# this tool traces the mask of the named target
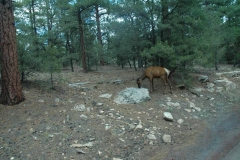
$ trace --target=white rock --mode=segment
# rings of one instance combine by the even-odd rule
[[[59,98],[55,98],[55,102],[58,103],[60,102],[60,99]]]
[[[31,133],[34,133],[35,131],[32,127],[30,130]]]
[[[107,94],[103,94],[98,97],[105,98],[109,98],[113,95],[112,94],[106,93]]]
[[[55,136],[53,134],[49,134],[49,137],[52,138]]]
[[[152,140],[156,140],[156,139],[155,135],[151,134],[149,134],[148,133],[147,138]]]
[[[76,104],[74,107],[75,112],[76,111],[79,111],[84,112],[85,110],[85,105],[83,104]]]
[[[166,97],[167,101],[171,101],[171,98],[170,97]]]
[[[209,89],[214,87],[214,84],[212,83],[207,83],[207,88],[209,88]]]
[[[105,130],[107,130],[111,128],[111,126],[106,125],[105,128]]]
[[[113,158],[113,160],[122,160],[124,159],[117,158]]]
[[[39,100],[37,101],[43,103],[45,101],[43,100]]]
[[[168,143],[172,142],[171,141],[171,136],[169,135],[165,135],[167,134],[163,135],[163,142]]]
[[[202,82],[206,82],[210,80],[209,79],[208,76],[202,75],[198,77],[198,81]]]
[[[142,129],[143,127],[141,120],[139,120],[139,124],[136,126],[134,130],[138,129]]]
[[[184,122],[184,120],[183,119],[179,119],[177,122],[180,124]]]
[[[179,107],[181,105],[177,102],[175,103],[171,102],[167,102],[167,105],[170,106],[175,107]]]
[[[221,92],[225,89],[223,87],[216,87],[216,92]]]
[[[221,77],[222,76],[229,76],[234,77],[240,75],[240,71],[232,71],[228,72],[216,73],[216,75]]]
[[[115,103],[120,104],[133,104],[143,102],[151,99],[151,97],[150,97],[148,89],[144,88],[135,88],[131,87],[133,88],[127,88],[124,90],[118,93],[117,97],[114,100]]]
[[[194,108],[195,106],[195,104],[191,102],[189,102],[190,108]]]
[[[212,93],[213,93],[215,89],[213,88],[208,88],[207,90]]]
[[[83,118],[87,119],[87,116],[84,114],[83,114],[79,116],[81,117],[79,118]]]
[[[69,87],[77,87],[88,84],[91,82],[81,82],[77,83],[69,84]]]
[[[120,79],[116,80],[111,81],[111,83],[117,84],[121,84],[122,82],[122,80]]]
[[[87,153],[82,150],[76,149],[77,153],[85,154]]]
[[[194,88],[193,90],[197,91],[198,92],[204,91],[206,89],[202,88]]]
[[[165,112],[163,113],[163,117],[165,120],[172,121],[173,121],[173,117],[171,113],[169,112]]]
[[[102,104],[104,103],[98,103],[95,105],[100,106],[104,105]]]
[[[72,144],[71,147],[77,148],[86,147],[91,148],[93,146],[93,142],[87,142],[89,143],[81,144]]]
[[[191,112],[191,109],[183,109],[189,113]]]
[[[231,81],[227,81],[226,84],[226,88],[227,92],[229,90],[235,90],[237,86],[236,84]]]

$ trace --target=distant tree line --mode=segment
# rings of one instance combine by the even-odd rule
[[[218,68],[218,63],[229,63],[235,66],[239,65],[240,59],[240,26],[240,0],[194,0],[190,1],[182,0],[101,0],[79,0],[75,1],[67,0],[23,0],[15,2],[15,10],[18,45],[22,79],[32,71],[41,71],[53,73],[60,70],[61,67],[70,67],[74,72],[74,64],[80,64],[85,72],[105,63],[115,63],[122,67],[129,65],[137,70],[137,68],[152,65],[166,66],[171,68],[177,66],[185,69],[195,65],[200,65]]]

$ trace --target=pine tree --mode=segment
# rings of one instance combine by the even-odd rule
[[[21,102],[25,99],[22,90],[18,65],[17,45],[16,40],[16,33],[14,19],[12,1],[10,0],[4,0],[6,1],[1,1],[0,6],[0,41],[1,63],[1,73],[2,83],[1,88],[0,103],[8,105],[13,105],[17,104]]]

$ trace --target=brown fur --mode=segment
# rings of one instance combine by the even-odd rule
[[[150,92],[153,92],[153,78],[161,78],[163,81],[165,85],[165,88],[163,92],[165,95],[165,91],[167,86],[168,85],[170,89],[170,93],[172,94],[172,88],[170,83],[168,79],[168,75],[169,76],[163,67],[155,66],[154,67],[150,67],[145,70],[144,72],[137,80],[138,87],[141,88],[142,84],[142,80],[145,80],[143,79],[148,78],[150,81]]]

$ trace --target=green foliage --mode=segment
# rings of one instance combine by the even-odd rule
[[[44,50],[42,53],[42,64],[41,71],[46,72],[50,74],[50,83],[52,88],[53,86],[53,74],[56,73],[60,73],[62,65],[62,58],[59,58],[64,56],[62,55],[61,54],[61,50],[59,53],[59,50],[55,47],[57,46],[49,45],[48,45],[45,52]]]
[[[51,77],[55,73],[59,73],[63,64],[71,65],[70,60],[78,65],[81,60],[81,47],[85,47],[87,55],[87,60],[88,68],[91,69],[98,66],[99,62],[102,58],[107,62],[115,63],[123,67],[130,62],[138,63],[141,68],[145,62],[146,66],[154,64],[155,61],[161,61],[161,65],[171,68],[177,67],[180,68],[180,72],[188,72],[196,65],[218,68],[218,63],[232,63],[236,65],[240,64],[240,1],[208,1],[194,0],[190,1],[182,0],[178,1],[174,0],[147,0],[143,1],[139,0],[129,1],[108,1],[86,0],[76,1],[58,0],[54,1],[42,0],[37,3],[33,3],[37,1],[24,0],[16,2],[15,9],[18,44],[21,73],[26,76],[31,73],[40,71],[49,73]],[[99,8],[101,33],[101,44],[97,35],[96,4]],[[80,35],[79,30],[79,12],[81,12],[82,24],[84,31],[84,35]],[[80,40],[83,36],[86,43],[82,46]],[[182,77],[186,82],[188,78]]]
[[[184,87],[188,89],[192,87],[193,86],[193,82],[194,80],[191,74],[192,70],[186,69],[182,67],[179,67],[178,72],[177,71],[174,75],[175,79],[174,77],[174,83],[179,85],[183,85]]]

